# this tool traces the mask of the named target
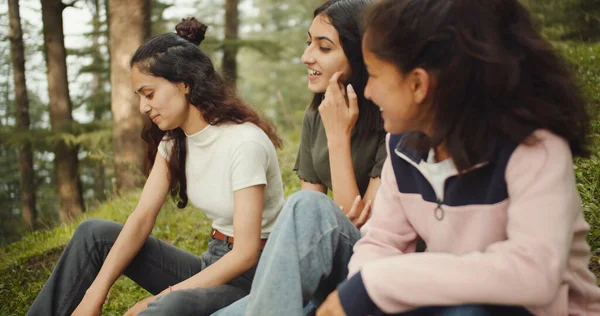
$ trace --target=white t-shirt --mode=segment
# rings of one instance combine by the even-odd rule
[[[451,176],[458,174],[458,172],[451,158],[446,159],[442,161],[435,161],[435,153],[434,149],[430,149],[428,156],[427,161],[423,161],[419,164],[419,168],[425,175],[431,184],[438,200],[443,201],[444,197],[445,180]]]
[[[238,124],[210,125],[194,135],[187,135],[186,177],[187,183],[187,192],[189,200],[194,206],[204,211],[209,219],[213,220],[212,227],[229,236],[233,236],[234,191],[261,184],[265,184],[264,206],[262,215],[261,238],[267,238],[284,203],[282,180],[275,148],[266,134],[258,127],[251,123]],[[159,144],[158,151],[163,157],[168,160],[170,150],[173,146],[171,141],[164,140]]]

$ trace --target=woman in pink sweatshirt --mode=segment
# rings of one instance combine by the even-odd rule
[[[363,41],[363,55],[370,76],[364,94],[380,108],[386,130],[388,155],[383,167],[380,189],[376,195],[371,217],[361,231],[362,238],[355,244],[346,275],[342,275],[349,237],[343,217],[332,215],[336,206],[324,195],[303,192],[288,198],[260,261],[249,298],[233,305],[249,315],[301,315],[299,303],[339,284],[320,306],[316,315],[554,315],[600,315],[600,292],[593,274],[589,270],[590,249],[585,240],[589,226],[584,219],[573,170],[573,156],[585,156],[589,119],[584,108],[584,102],[565,64],[548,43],[534,30],[527,11],[515,0],[382,0],[369,9]],[[427,243],[427,252],[415,253],[419,237]]]

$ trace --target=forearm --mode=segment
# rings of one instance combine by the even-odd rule
[[[328,141],[330,166],[333,196],[334,200],[339,206],[343,206],[345,213],[351,209],[356,196],[360,194],[355,176],[353,164],[351,156],[351,149],[350,136],[342,137]],[[361,199],[358,206],[358,209],[362,209],[365,205]]]
[[[154,223],[154,219],[143,218],[134,212],[127,220],[117,239],[111,249],[96,278],[88,290],[88,293],[93,295],[96,298],[103,301],[107,294],[113,284],[123,272],[137,254],[150,234]]]
[[[190,278],[179,283],[173,286],[171,290],[177,290],[197,288],[206,288],[225,284],[238,277],[256,265],[259,258],[258,250],[255,254],[237,252],[233,250],[222,257],[216,262]]]
[[[391,314],[402,313],[415,307],[426,306],[474,304],[483,304],[525,306],[547,306],[555,297],[560,285],[560,278],[564,270],[565,258],[549,256],[544,246],[542,251],[536,251],[515,243],[501,242],[482,252],[474,252],[463,255],[456,255],[445,253],[415,253],[382,258],[365,264],[361,270],[362,284],[349,283],[350,288],[339,291],[351,294],[351,300],[362,302],[372,301],[381,309]],[[350,293],[366,293],[364,289],[368,289],[368,296],[354,295]],[[351,278],[355,279],[360,277],[356,274]]]

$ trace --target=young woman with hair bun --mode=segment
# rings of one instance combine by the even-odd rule
[[[149,297],[132,306],[126,315],[207,315],[247,295],[250,289],[256,264],[283,203],[282,183],[276,152],[281,143],[271,123],[238,98],[214,68],[208,56],[197,47],[204,38],[207,27],[193,18],[187,18],[176,26],[177,33],[168,33],[156,36],[140,46],[131,59],[131,77],[133,92],[140,97],[139,110],[149,119],[142,136],[148,145],[148,158],[152,167],[137,206],[124,225],[106,220],[92,219],[82,222],[77,228],[50,277],[31,307],[27,315],[99,315],[110,288],[120,275],[124,274],[151,293]],[[161,207],[170,192],[180,209],[190,203],[205,212],[213,222],[208,250],[199,256],[189,253],[150,235]]]

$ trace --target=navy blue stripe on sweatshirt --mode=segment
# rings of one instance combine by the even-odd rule
[[[444,186],[444,196],[438,198],[429,182],[416,167],[396,153],[397,150],[418,165],[426,157],[426,153],[418,153],[413,149],[402,145],[405,135],[401,134],[390,135],[389,149],[391,162],[396,179],[399,192],[407,194],[420,194],[425,201],[436,203],[441,202],[445,205],[451,206],[480,205],[489,205],[501,202],[508,198],[505,176],[506,167],[512,153],[517,147],[516,143],[505,147],[502,151],[486,164],[461,175],[448,178]]]
[[[360,271],[349,279],[345,281],[338,286],[338,294],[344,311],[347,316],[362,316],[369,315],[374,310],[376,306],[369,296],[364,285]]]

